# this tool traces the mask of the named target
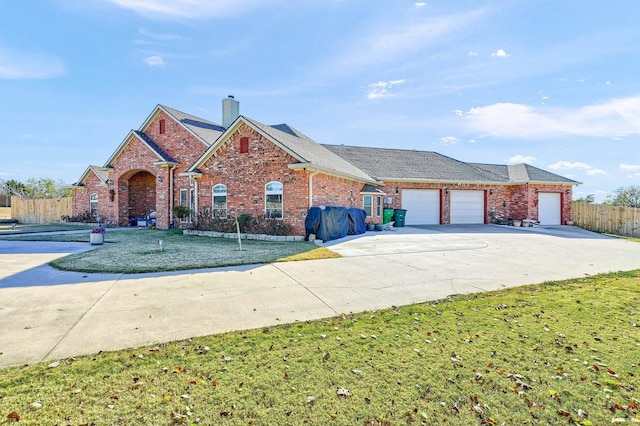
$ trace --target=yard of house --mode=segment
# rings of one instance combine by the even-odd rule
[[[399,424],[562,424],[593,425],[640,421],[640,365],[636,356],[640,345],[640,270],[469,295],[462,295],[425,303],[312,321],[224,334],[114,352],[106,352],[28,366],[0,370],[0,423],[51,424],[336,424],[384,425]]]
[[[338,254],[309,242],[275,242],[242,240],[242,251],[237,240],[182,235],[182,230],[133,229],[131,230],[107,230],[105,237],[105,244],[94,249],[64,257],[51,262],[52,266],[64,270],[97,273],[139,273],[208,268],[237,265],[268,263],[282,261],[307,260],[340,257]],[[85,233],[11,236],[11,240],[83,242],[89,244],[89,235]],[[159,243],[162,239],[162,251]]]

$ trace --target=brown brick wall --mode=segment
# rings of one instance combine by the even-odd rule
[[[458,184],[391,182],[385,182],[385,187],[379,188],[386,192],[386,197],[392,197],[392,208],[402,208],[402,189],[441,189],[441,220],[444,225],[450,223],[450,194],[445,193],[445,188],[452,190],[485,190],[487,222],[490,211],[496,216],[506,219],[522,219],[529,218],[538,221],[537,204],[538,197],[535,193],[536,187],[541,192],[552,192],[561,193],[562,213],[562,219],[563,223],[571,219],[571,207],[572,195],[570,190],[568,195],[564,193],[570,186],[550,185],[502,185]]]
[[[90,173],[84,183],[84,187],[74,189],[72,197],[72,215],[79,215],[90,210],[90,196],[95,193],[98,194],[98,214],[102,221],[111,224],[117,223],[117,219],[115,215],[115,203],[111,199],[109,190],[105,185],[101,185],[98,177],[94,174]]]
[[[236,217],[242,214],[249,214],[255,217],[265,216],[265,186],[268,182],[277,181],[283,184],[283,220],[291,225],[297,234],[304,234],[304,223],[308,207],[307,172],[291,170],[288,165],[297,161],[280,148],[246,125],[242,125],[217,152],[217,157],[211,157],[201,169],[203,176],[199,182],[198,189],[199,203],[198,207],[201,212],[206,208],[211,209],[213,185],[222,184],[227,185],[227,208],[229,217]],[[240,137],[249,137],[249,152],[240,153]],[[182,188],[188,187],[188,180],[176,185]]]

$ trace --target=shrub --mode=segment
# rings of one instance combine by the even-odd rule
[[[61,220],[67,222],[93,223],[97,221],[97,217],[93,216],[88,210],[78,215],[71,215],[73,216],[65,215],[61,216]]]
[[[262,216],[255,218],[249,214],[240,214],[237,218],[241,233],[276,235],[291,235],[292,229],[290,225],[280,220],[269,218]],[[212,217],[210,210],[206,209],[197,214],[197,220],[194,225],[194,229],[198,230],[228,233],[237,231],[236,222],[236,218],[222,218]]]

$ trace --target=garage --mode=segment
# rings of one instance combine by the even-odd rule
[[[480,190],[450,190],[451,203],[450,224],[481,224],[485,223],[485,202],[484,191]]]
[[[407,210],[405,222],[406,225],[415,225],[440,224],[440,190],[429,190],[407,189],[402,189],[402,208]]]
[[[561,193],[538,193],[538,220],[541,225],[561,225]]]

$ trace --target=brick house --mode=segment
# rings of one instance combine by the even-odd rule
[[[184,205],[193,211],[223,217],[236,217],[243,214],[281,219],[292,226],[296,234],[304,234],[304,223],[309,207],[326,205],[365,208],[370,222],[381,222],[384,207],[407,209],[406,224],[488,223],[495,217],[523,219],[528,218],[546,224],[561,224],[571,220],[572,187],[577,182],[526,164],[504,165],[465,163],[434,152],[320,144],[287,124],[267,125],[239,114],[239,103],[232,96],[222,101],[222,125],[160,105],[156,107],[138,130],[131,130],[103,166],[89,166],[73,188],[73,215],[89,212],[108,222],[122,226],[155,213],[157,226],[164,229],[174,224],[186,226],[197,217],[174,218],[174,206]]]

